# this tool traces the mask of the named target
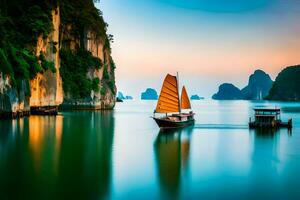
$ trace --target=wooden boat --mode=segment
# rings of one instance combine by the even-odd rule
[[[253,122],[250,117],[249,124],[249,128],[278,128],[283,127],[291,129],[292,127],[292,119],[289,119],[288,122],[282,122],[280,115],[281,111],[279,108],[256,108],[254,109],[255,113],[255,119]]]
[[[192,111],[185,113],[182,112],[183,109],[191,109],[190,101],[186,90],[184,86],[182,88],[181,97],[180,99],[179,90],[178,77],[168,74],[165,78],[157,104],[154,114],[153,118],[157,124],[161,128],[181,128],[189,126],[194,125],[195,120],[194,119],[194,114]],[[158,113],[165,114],[163,117],[157,117],[154,115]]]
[[[46,106],[44,107],[31,107],[30,110],[32,115],[57,115],[58,113],[58,106]]]

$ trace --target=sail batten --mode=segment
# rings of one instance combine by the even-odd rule
[[[176,104],[176,102],[178,98],[174,98],[169,96],[169,97],[162,96],[161,99],[163,101],[168,101],[178,106],[178,104]]]
[[[174,93],[174,94],[178,94],[177,89],[175,89],[173,88],[177,86],[171,85],[167,82],[165,85],[165,88],[163,89],[168,90]]]
[[[160,103],[159,107],[165,106],[172,107],[175,109],[177,109],[178,105],[172,104],[169,103],[171,102],[166,102],[164,101]]]
[[[181,109],[191,109],[191,105],[190,102],[185,86],[182,87],[181,98]]]
[[[157,113],[162,113],[179,112],[180,108],[179,107],[179,102],[178,85],[176,76],[171,76],[173,75],[168,74],[165,78],[157,104],[155,111]]]
[[[172,110],[177,108],[175,107],[173,107],[169,105],[163,105],[163,108],[166,110]]]
[[[161,92],[171,96],[172,97],[178,99],[178,96],[175,95],[171,93],[166,91],[163,91]]]
[[[171,101],[161,101],[160,105],[158,106],[165,105],[171,106],[176,108],[179,106],[175,104],[170,102]]]

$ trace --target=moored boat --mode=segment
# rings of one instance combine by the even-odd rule
[[[290,119],[286,122],[282,122],[280,114],[281,114],[281,110],[278,108],[256,108],[254,109],[255,113],[255,118],[253,122],[250,117],[249,124],[249,128],[277,128],[284,127],[290,129],[292,128],[292,119]]]
[[[178,77],[168,74],[165,78],[157,104],[156,108],[154,112],[154,117],[153,118],[157,124],[161,128],[181,128],[189,126],[194,125],[195,120],[193,119],[195,114],[191,111],[185,113],[181,110],[190,110],[191,106],[190,102],[185,86],[182,87],[181,98],[179,94],[179,90]],[[156,117],[155,114],[166,114],[162,117]]]

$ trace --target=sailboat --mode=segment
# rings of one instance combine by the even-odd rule
[[[178,75],[174,76],[167,74],[164,81],[154,114],[153,118],[157,124],[161,128],[181,128],[193,125],[195,121],[193,116],[195,115],[192,111],[185,113],[182,112],[182,110],[191,109],[191,105],[185,86],[182,87],[181,97],[180,98],[179,91]],[[157,113],[166,114],[162,117],[156,117],[155,114]]]

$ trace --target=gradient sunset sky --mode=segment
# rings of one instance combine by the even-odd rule
[[[178,71],[180,75],[180,83],[186,85],[189,95],[196,94],[210,98],[217,90],[220,83],[230,82],[241,88],[246,85],[250,74],[256,69],[261,69],[270,74],[273,79],[286,66],[300,64],[300,0],[294,0],[102,0],[95,5],[103,11],[104,18],[109,25],[109,33],[114,35],[115,41],[112,45],[113,57],[117,65],[116,78],[118,90],[126,94],[139,98],[141,92],[148,87],[155,88],[159,93],[164,76],[168,73],[174,74]]]

